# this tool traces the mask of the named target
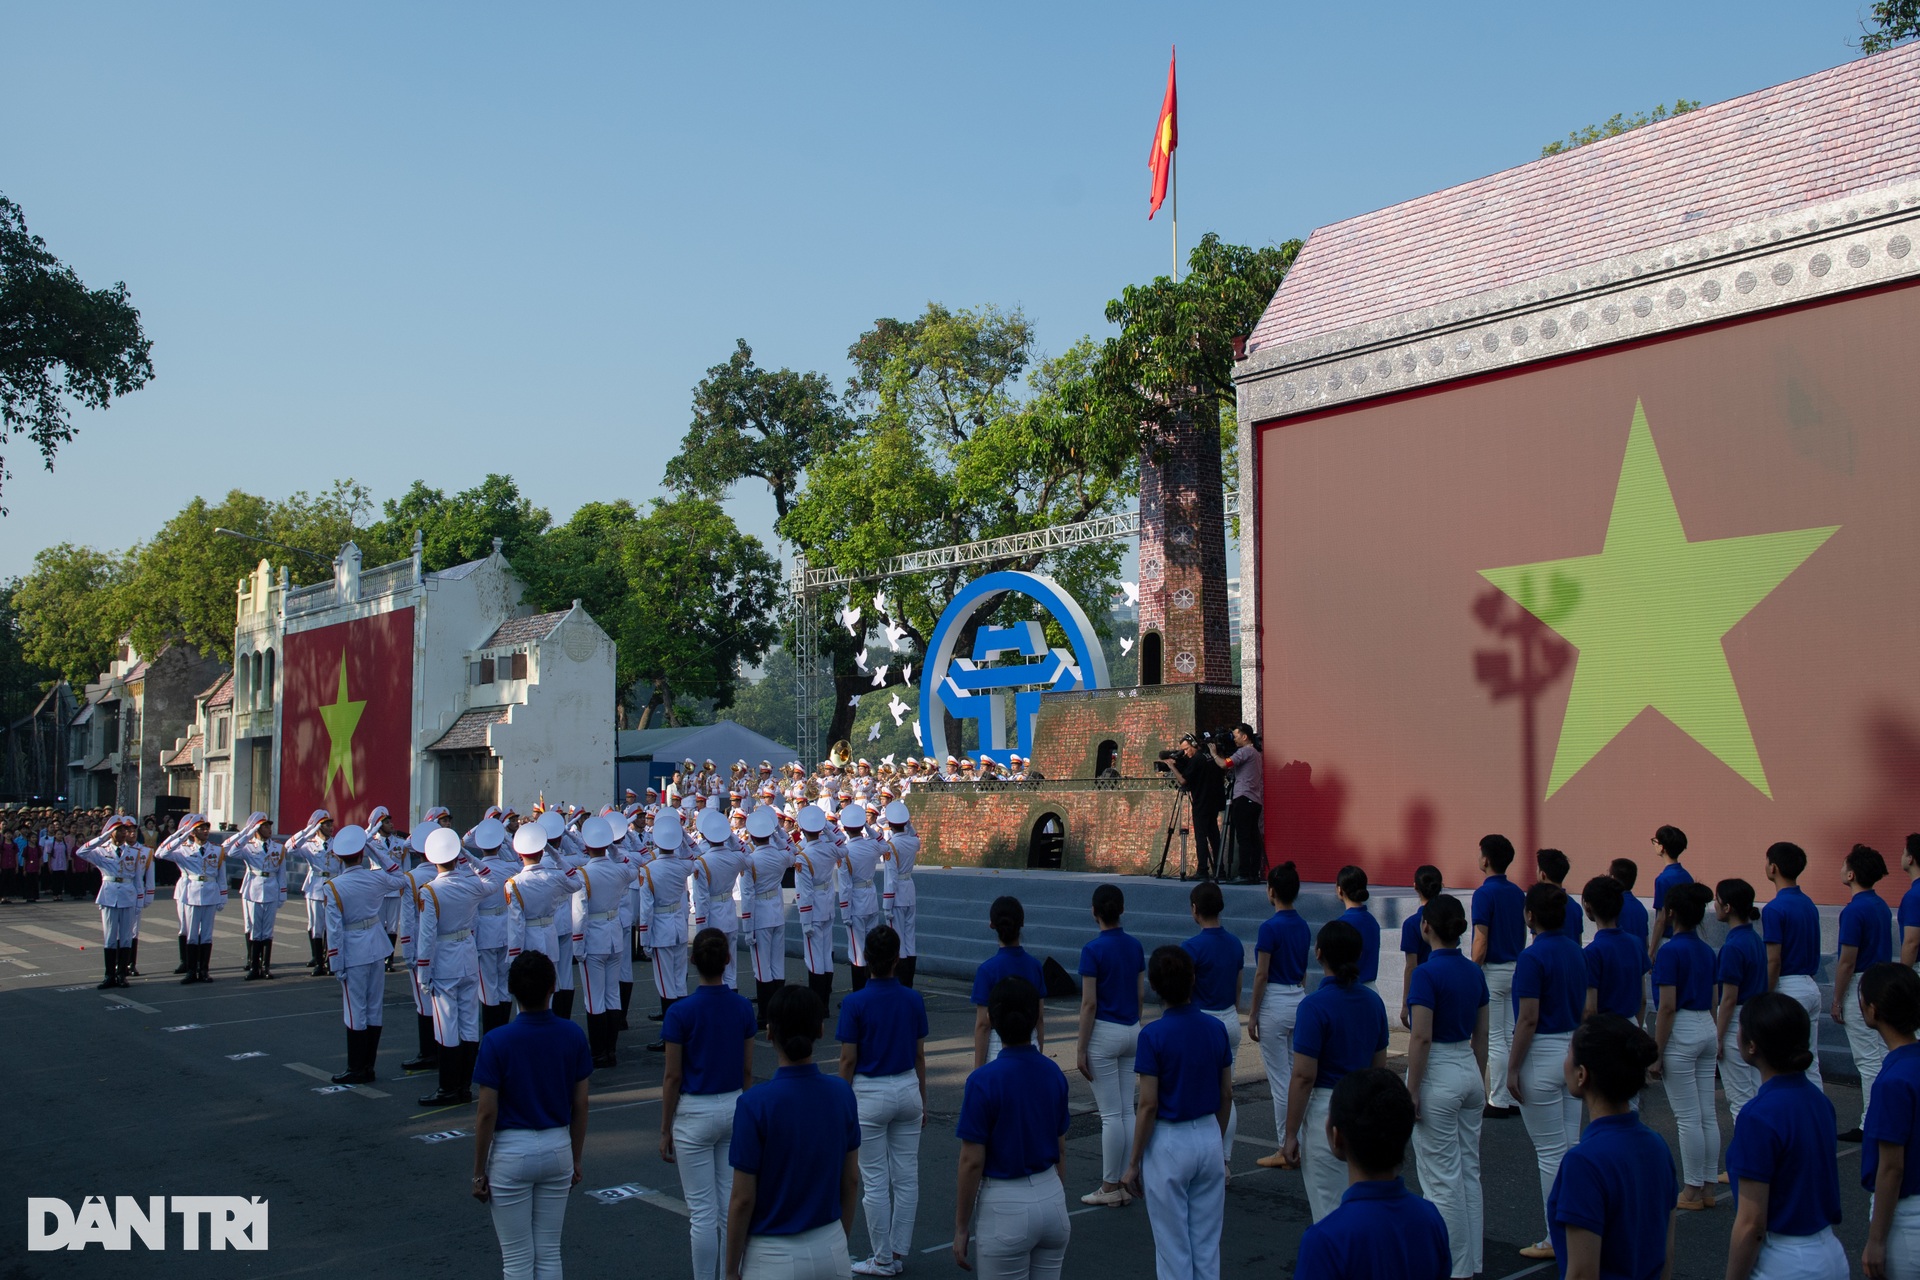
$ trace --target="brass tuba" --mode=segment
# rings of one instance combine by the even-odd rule
[[[852,761],[852,751],[850,742],[844,738],[835,742],[829,749],[829,758],[837,767],[844,768]]]

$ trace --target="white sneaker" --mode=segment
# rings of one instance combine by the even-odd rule
[[[883,1260],[877,1257],[854,1263],[851,1269],[853,1274],[862,1276],[885,1277],[894,1277],[902,1274],[903,1268],[892,1260]]]
[[[1097,1189],[1081,1197],[1081,1201],[1084,1205],[1099,1207],[1116,1207],[1123,1206],[1129,1202],[1131,1196],[1122,1188],[1116,1188],[1110,1191]]]

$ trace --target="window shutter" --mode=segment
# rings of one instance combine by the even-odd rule
[[[526,680],[528,671],[528,659],[526,653],[518,653],[511,656],[511,673],[510,678],[514,680]]]
[[[479,684],[490,684],[495,682],[495,661],[491,658],[481,659],[479,666]]]

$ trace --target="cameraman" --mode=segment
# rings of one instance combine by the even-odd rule
[[[1190,798],[1197,853],[1197,875],[1199,879],[1216,879],[1225,869],[1218,867],[1220,844],[1220,817],[1225,804],[1223,770],[1209,755],[1201,752],[1195,734],[1189,733],[1181,737],[1179,750],[1168,755],[1168,765]]]
[[[1224,753],[1217,738],[1209,744],[1217,762],[1232,775],[1232,800],[1226,812],[1235,842],[1238,867],[1233,869],[1240,883],[1254,883],[1263,875],[1265,856],[1260,823],[1263,804],[1263,763],[1258,736],[1249,724],[1241,723],[1232,730],[1234,748],[1230,754]]]

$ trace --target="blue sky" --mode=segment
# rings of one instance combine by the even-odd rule
[[[22,4],[0,5],[0,189],[89,284],[126,280],[153,341],[157,379],[104,414],[83,413],[51,476],[16,438],[0,528],[0,576],[25,571],[40,546],[68,539],[116,549],[147,535],[190,497],[239,487],[275,496],[351,474],[388,498],[418,477],[451,491],[503,470],[560,518],[584,500],[650,497],[687,424],[690,387],[743,336],[763,363],[844,373],[845,347],[876,317],[916,314],[927,301],[1023,307],[1050,352],[1103,327],[1102,306],[1123,285],[1168,270],[1168,230],[1145,219],[1146,157],[1172,43],[1180,45],[1182,240],[1209,229],[1257,245],[1525,161],[1574,127],[1683,96],[1716,101],[1850,60],[1866,3],[1207,5],[1088,4],[607,6]],[[745,490],[731,504],[744,525],[768,534],[772,504]]]

